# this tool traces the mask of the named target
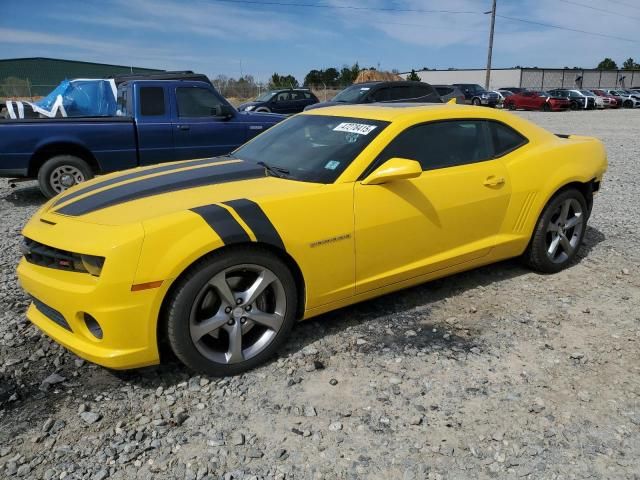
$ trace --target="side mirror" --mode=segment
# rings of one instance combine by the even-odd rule
[[[235,112],[234,108],[228,105],[224,104],[217,106],[213,109],[214,111],[214,116],[219,117],[229,118],[234,116]]]
[[[364,185],[378,185],[394,181],[419,177],[422,173],[422,168],[418,161],[400,158],[393,158],[388,160],[375,170],[361,182]]]

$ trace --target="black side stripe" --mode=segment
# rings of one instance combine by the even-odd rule
[[[119,204],[151,196],[182,190],[234,181],[252,179],[266,176],[264,168],[251,163],[239,162],[220,165],[216,165],[185,171],[180,171],[167,175],[143,179],[137,182],[116,186],[110,189],[98,192],[61,207],[55,212],[71,216],[78,216]]]
[[[234,243],[247,242],[251,241],[249,236],[243,228],[227,209],[218,205],[214,204],[193,208],[192,211],[200,215],[221,238],[226,246]]]
[[[239,199],[225,202],[224,204],[234,209],[237,213],[253,232],[258,242],[268,243],[281,249],[286,250],[282,239],[275,227],[258,204],[248,199]]]
[[[54,203],[53,206],[66,202],[81,195],[94,191],[98,189],[129,180],[142,177],[153,174],[167,172],[184,168],[208,164],[214,164],[227,160],[218,158],[208,158],[206,159],[190,160],[184,161],[179,164],[166,164],[155,167],[142,170],[138,169],[129,173],[95,183],[89,186],[79,188],[68,194],[63,196]]]

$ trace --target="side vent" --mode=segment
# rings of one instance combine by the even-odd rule
[[[531,192],[526,195],[523,203],[522,208],[516,220],[513,230],[516,232],[521,232],[523,231],[532,206],[534,202],[536,196],[536,192]]]

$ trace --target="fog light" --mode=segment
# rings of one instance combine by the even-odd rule
[[[83,315],[85,323],[88,329],[95,338],[99,339],[103,339],[103,332],[99,324],[96,319],[89,314],[85,312]]]

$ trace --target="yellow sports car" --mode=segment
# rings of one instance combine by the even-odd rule
[[[582,241],[594,198],[608,164],[602,142],[588,137],[555,135],[513,114],[470,106],[397,104],[329,107],[297,115],[263,133],[228,156],[152,166],[105,176],[72,188],[45,204],[24,227],[23,257],[17,269],[21,285],[34,298],[27,317],[53,339],[87,360],[118,370],[156,364],[165,345],[188,367],[212,375],[238,374],[263,362],[284,342],[295,322],[385,293],[511,257],[522,256],[531,267],[542,272],[557,272],[572,262]]]

